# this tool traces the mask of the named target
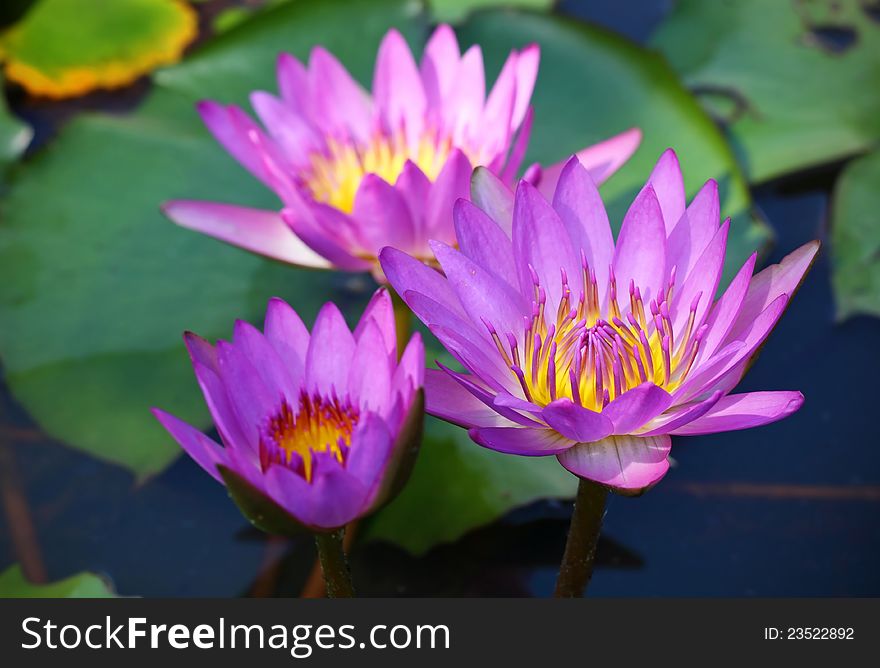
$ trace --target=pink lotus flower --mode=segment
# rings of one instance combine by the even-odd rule
[[[307,67],[290,55],[281,54],[278,64],[280,98],[264,92],[254,92],[250,100],[266,131],[239,108],[211,101],[200,102],[198,109],[208,128],[231,155],[278,195],[283,207],[279,213],[213,202],[171,201],[163,209],[174,222],[266,256],[297,265],[357,271],[378,269],[377,254],[387,244],[423,259],[430,258],[429,239],[455,244],[452,209],[455,199],[467,196],[473,166],[485,166],[507,183],[512,183],[526,152],[532,116],[529,104],[538,69],[539,50],[536,44],[510,54],[492,90],[486,97],[481,47],[473,46],[461,56],[453,30],[444,24],[433,33],[418,67],[403,37],[395,30],[388,31],[379,48],[371,97],[330,53],[318,46],[312,50]],[[597,182],[608,178],[633,152],[641,139],[639,130],[631,130],[579,153]],[[562,165],[543,170],[533,165],[528,175],[551,191]]]
[[[520,182],[514,195],[484,169],[475,174],[473,203],[459,199],[453,212],[460,251],[443,242],[432,242],[433,252],[446,277],[397,249],[383,249],[380,262],[391,284],[467,371],[429,370],[426,377],[427,411],[469,429],[470,437],[482,446],[506,453],[535,456],[555,455],[563,466],[575,474],[623,493],[638,493],[658,482],[666,474],[672,435],[695,435],[759,426],[786,417],[801,407],[803,396],[795,391],[730,394],[779,318],[817,253],[818,242],[811,242],[752,277],[756,256],[749,257],[720,299],[714,302],[724,262],[729,220],[720,225],[717,183],[709,180],[688,206],[676,154],[666,151],[625,216],[616,243],[593,178],[575,158],[563,168],[551,204],[529,182]]]
[[[387,291],[381,288],[370,303],[353,333],[334,304],[328,303],[320,311],[311,335],[295,312],[284,302],[275,298],[268,303],[264,333],[245,322],[237,321],[232,342],[220,341],[214,346],[192,333],[184,335],[193,366],[224,447],[168,413],[154,408],[154,414],[185,451],[214,478],[226,484],[245,515],[263,529],[287,534],[289,525],[300,525],[318,532],[334,530],[368,513],[391,498],[408,474],[414,449],[418,447],[423,411],[421,397],[424,369],[424,349],[418,334],[414,334],[398,362],[393,308]]]

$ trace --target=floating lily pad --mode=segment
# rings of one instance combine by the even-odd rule
[[[836,185],[833,200],[831,246],[833,265],[832,279],[837,305],[838,317],[842,319],[855,314],[862,313],[880,316],[880,152],[876,151],[847,165]]]
[[[126,85],[159,66],[179,60],[185,48],[197,35],[197,15],[184,0],[39,0],[20,21],[0,36],[0,54],[5,60],[5,72],[8,79],[23,86],[31,93],[56,98],[77,96],[98,88],[113,88]]]
[[[81,573],[59,581],[47,584],[33,584],[26,579],[20,566],[15,564],[0,574],[0,598],[111,598],[117,596],[109,583],[101,577],[92,573]]]
[[[662,51],[685,79],[729,125],[751,180],[757,183],[791,171],[839,159],[866,149],[880,137],[880,25],[873,4],[862,0],[819,0],[772,2],[764,0],[739,0],[735,2],[707,2],[700,0],[681,0],[655,35],[651,43]]]

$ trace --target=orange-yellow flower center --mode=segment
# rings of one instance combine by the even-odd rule
[[[274,464],[283,464],[302,474],[307,481],[311,481],[314,468],[315,454],[328,452],[341,463],[345,461],[351,442],[352,433],[359,420],[358,409],[335,398],[327,398],[302,392],[297,413],[284,400],[278,411],[263,428],[260,440],[260,460],[264,471]]]
[[[432,183],[441,171],[453,147],[451,139],[447,136],[441,137],[435,132],[425,132],[414,149],[408,146],[403,132],[392,134],[377,133],[367,144],[358,144],[351,141],[341,141],[331,138],[326,138],[326,150],[312,153],[310,169],[304,179],[304,184],[315,199],[347,213],[353,211],[356,193],[363,179],[367,174],[373,173],[392,185],[396,182],[408,160],[416,164]]]
[[[608,305],[603,314],[595,275],[583,259],[582,290],[573,293],[564,274],[561,299],[554,317],[548,317],[546,293],[533,271],[534,288],[533,315],[520,339],[510,334],[503,340],[491,325],[487,325],[500,353],[520,384],[527,399],[542,406],[560,398],[567,398],[596,412],[628,390],[649,381],[669,391],[675,390],[685,380],[696,358],[706,326],[693,329],[701,293],[691,304],[687,319],[676,337],[669,309],[673,294],[674,272],[666,289],[645,307],[639,288],[630,284],[629,308],[621,312],[614,275],[610,277]]]

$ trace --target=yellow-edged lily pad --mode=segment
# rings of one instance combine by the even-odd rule
[[[127,85],[159,66],[178,61],[186,47],[197,35],[197,15],[189,4],[181,0],[39,0],[22,20],[0,36],[0,56],[5,60],[4,69],[7,79],[21,85],[31,93],[54,98],[74,97],[101,88],[115,88]]]

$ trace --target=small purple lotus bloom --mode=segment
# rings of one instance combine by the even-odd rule
[[[312,50],[307,66],[285,53],[277,61],[280,98],[265,92],[253,92],[250,101],[266,131],[238,107],[203,100],[197,107],[208,128],[229,153],[280,197],[281,212],[258,210],[214,202],[172,201],[164,205],[165,214],[178,224],[266,256],[297,265],[357,271],[378,270],[377,254],[387,244],[427,261],[430,257],[429,238],[455,245],[452,210],[456,198],[467,196],[473,166],[485,166],[510,185],[518,171],[527,148],[532,116],[530,101],[540,61],[537,44],[510,53],[493,88],[486,96],[481,48],[475,44],[462,55],[452,28],[443,24],[433,33],[418,66],[404,38],[394,29],[385,34],[378,53],[371,96],[361,88],[334,56],[319,46]],[[598,183],[608,178],[636,149],[642,133],[634,129],[582,151],[579,155]],[[563,164],[545,169],[532,165],[527,176],[551,192]]]
[[[399,474],[408,474],[408,458],[417,444],[423,413],[421,397],[424,369],[424,347],[418,334],[414,334],[398,362],[393,308],[387,290],[379,289],[352,333],[336,306],[329,302],[321,309],[311,335],[293,309],[278,298],[269,301],[263,333],[244,321],[235,322],[233,341],[218,341],[216,347],[192,333],[184,335],[194,369],[224,447],[170,414],[155,408],[153,413],[190,456],[218,481],[225,483],[244,514],[262,529],[276,519],[270,515],[288,514],[296,523],[314,531],[332,531],[372,511],[391,497],[402,483]]]
[[[564,168],[550,203],[529,182],[520,182],[514,195],[485,169],[474,174],[473,202],[458,200],[454,214],[459,250],[439,241],[431,245],[445,276],[394,248],[383,249],[380,260],[390,283],[467,371],[429,370],[426,379],[427,412],[469,429],[470,438],[489,449],[520,455],[554,455],[570,472],[623,493],[636,494],[658,482],[669,468],[670,435],[694,435],[754,427],[782,419],[800,408],[804,397],[795,391],[730,394],[779,318],[818,251],[818,242],[809,243],[752,277],[756,256],[750,256],[719,300],[714,301],[724,262],[729,220],[720,225],[717,183],[709,180],[688,206],[676,155],[670,150],[664,153],[624,218],[616,244],[595,181],[574,157]]]

